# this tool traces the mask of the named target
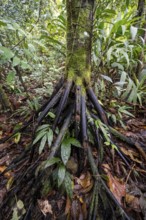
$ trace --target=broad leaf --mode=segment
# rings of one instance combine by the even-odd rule
[[[46,130],[49,128],[49,124],[44,124],[40,126],[39,126],[37,130],[37,132],[41,130],[47,129]]]
[[[13,66],[18,66],[16,65],[20,64],[20,59],[18,57],[14,57],[13,62]]]
[[[68,198],[72,198],[73,194],[73,181],[72,181],[70,176],[68,172],[66,172],[65,179],[64,178],[65,185],[65,189],[67,193],[67,195],[70,197]]]
[[[37,143],[45,134],[46,136],[46,131],[43,131],[38,134],[37,135],[33,143],[33,145]]]
[[[47,133],[47,137],[49,148],[51,146],[53,139],[53,132],[50,128],[49,131]]]
[[[0,47],[0,55],[4,58],[2,59],[10,60],[14,55],[14,53],[8,48],[1,46]]]
[[[60,165],[58,171],[58,187],[60,187],[64,180],[65,176],[66,170],[64,165]]]
[[[66,165],[67,162],[70,156],[71,152],[71,145],[72,144],[68,143],[68,141],[63,141],[62,145],[61,146],[61,157],[64,164]]]
[[[103,78],[108,81],[112,83],[113,82],[111,78],[109,76],[103,75],[101,73],[102,78]]]
[[[79,141],[74,138],[68,138],[67,141],[68,143],[72,144],[72,145],[77,147],[81,147],[81,145]]]
[[[133,40],[135,40],[136,34],[137,36],[138,28],[133,26],[132,26],[130,27],[130,31],[132,39]]]
[[[39,148],[39,154],[41,154],[45,146],[47,140],[47,136],[46,135],[42,138]]]
[[[54,157],[50,159],[48,159],[45,163],[44,169],[45,168],[50,167],[51,166],[61,161],[59,160],[61,159]]]

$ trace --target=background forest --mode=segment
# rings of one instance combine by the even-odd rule
[[[103,178],[107,184],[109,189],[118,201],[117,205],[123,214],[123,219],[146,219],[146,201],[145,196],[146,190],[144,186],[145,174],[146,148],[144,143],[146,139],[146,68],[146,4],[145,0],[95,0],[95,16],[93,30],[92,57],[92,74],[91,83],[97,97],[101,105],[105,109],[110,125],[115,127],[109,131],[127,144],[136,146],[136,150],[128,149],[122,142],[118,142],[120,148],[119,152],[122,152],[126,159],[129,157],[132,164],[127,174],[126,169],[122,171],[127,177],[123,179],[119,166],[112,166],[116,160],[114,149],[116,146],[109,141],[109,135],[107,129],[102,123],[98,122],[99,129],[104,136],[106,141],[103,143],[107,146],[112,145],[111,153],[112,151],[111,168],[108,164],[108,155],[103,164],[103,169],[106,174]],[[16,132],[12,140],[15,146],[4,143],[3,138],[10,135],[22,126],[32,114],[36,112],[52,93],[55,85],[64,75],[66,67],[66,51],[67,25],[66,4],[66,0],[1,0],[0,5],[0,139],[2,138],[0,145],[0,172],[5,175],[0,190],[0,204],[4,199],[6,192],[10,190],[13,183],[14,178],[10,171],[5,172],[13,159],[23,151],[22,145],[26,146],[31,139],[29,135],[25,137],[21,132]],[[73,145],[80,149],[80,143],[76,139],[66,136],[66,142],[61,145],[62,153],[62,160],[67,161],[60,164],[60,159],[54,157],[46,166],[47,168],[55,164],[58,166],[53,178],[54,183],[60,188],[64,184],[64,188],[60,190],[67,193],[67,198],[62,197],[66,202],[64,214],[68,216],[68,219],[79,219],[78,215],[74,213],[75,205],[70,202],[73,192],[72,186],[73,182],[67,169],[74,175],[79,166],[72,157],[69,161],[71,150],[67,152],[67,146]],[[81,185],[82,189],[75,189],[79,191],[76,200],[83,205],[79,212],[83,219],[95,219],[97,214],[93,213],[96,205],[102,198],[92,198],[93,206],[90,210],[88,218],[85,210],[86,206],[80,193],[88,194],[94,185],[93,194],[97,189],[97,185],[93,183],[90,172],[87,171],[79,177],[77,181],[75,179],[75,186]],[[39,144],[39,156],[43,152],[46,144],[51,145],[53,141],[53,133],[50,127],[46,123],[38,128],[33,144]],[[25,219],[29,219],[28,215],[23,199],[20,198],[12,208],[11,218],[6,218],[11,220]],[[40,199],[38,202],[40,209],[44,216],[49,213],[50,215],[59,216],[53,209],[53,205],[51,202],[44,205],[44,200]],[[103,217],[103,213],[99,212],[99,219],[106,220],[109,216]],[[54,119],[54,112],[49,112],[50,121]],[[63,203],[61,198],[59,198],[58,212]],[[126,194],[125,187],[128,181],[128,191]],[[134,194],[130,191],[129,187],[133,187]],[[125,213],[130,213],[131,218],[128,218]],[[139,191],[136,184],[142,185]],[[103,211],[106,206],[103,198]],[[93,136],[89,134],[91,144]],[[49,187],[43,178],[45,187]],[[7,151],[5,148],[13,147]],[[129,178],[133,171],[133,177]],[[114,215],[113,219],[117,218],[116,214]],[[56,130],[56,135],[60,132]],[[43,192],[45,195],[45,188]],[[26,214],[24,218],[22,216]]]
[[[31,108],[37,108],[37,104],[41,97],[47,95],[51,94],[52,89],[52,85],[56,82],[63,72],[65,68],[66,40],[66,20],[65,1],[58,0],[56,1],[15,1],[10,0],[8,1],[1,1],[0,18],[0,24],[1,28],[0,35],[0,54],[1,58],[0,63],[1,99],[1,109],[8,108],[14,109],[18,108],[15,103],[19,96],[28,96],[27,105]],[[140,0],[135,3],[135,1],[97,1],[96,19],[94,23],[94,35],[92,53],[92,62],[93,82],[102,102],[106,101],[111,98],[116,99],[110,104],[116,106],[119,112],[127,109],[121,109],[119,105],[120,100],[126,101],[133,104],[144,104],[146,90],[144,82],[146,77],[145,64],[145,17],[144,1]]]

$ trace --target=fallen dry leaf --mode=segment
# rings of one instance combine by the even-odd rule
[[[125,199],[126,202],[129,207],[138,212],[141,212],[140,208],[139,199],[139,198],[135,196],[130,194],[126,194]]]
[[[108,183],[110,190],[114,195],[120,204],[122,204],[122,198],[125,197],[126,191],[125,183],[120,183],[120,181],[119,181],[115,178],[113,177],[111,173],[108,173],[108,179],[109,177]]]
[[[11,176],[11,172],[9,171],[4,174],[4,175],[6,178],[10,178]],[[5,166],[0,166],[0,171],[1,173],[8,167]]]
[[[66,214],[68,214],[70,210],[71,206],[71,202],[69,197],[67,196],[66,202],[65,213]]]
[[[131,158],[132,161],[133,159],[133,161],[138,163],[142,163],[142,161],[138,160],[140,159],[138,159],[134,157],[139,157],[139,154],[136,152],[130,149],[128,149],[128,150],[122,147],[120,148],[123,153]]]
[[[66,165],[67,169],[68,169],[74,174],[77,172],[78,168],[78,164],[72,156],[68,161]]]
[[[46,216],[47,213],[53,214],[52,210],[52,206],[49,204],[48,200],[42,200],[38,199],[37,201],[39,206],[42,213]]]
[[[90,187],[92,177],[91,176],[91,175],[88,171],[86,174],[82,174],[79,179],[78,177],[77,179],[77,183],[81,185],[84,189],[88,187],[89,185]]]
[[[113,177],[111,173],[107,167],[105,163],[104,168],[105,172],[107,173],[108,179],[108,185],[110,189],[111,193],[112,192],[119,203],[122,204],[122,198],[125,197],[126,193],[126,187],[125,183],[121,183],[120,180],[119,180],[115,177]]]

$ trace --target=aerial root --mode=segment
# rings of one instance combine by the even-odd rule
[[[85,96],[82,95],[81,98],[81,122],[82,134],[82,138],[83,145],[84,147],[84,143],[85,145],[87,141],[87,125],[86,110],[86,103]]]
[[[81,86],[76,86],[76,94],[75,109],[75,136],[77,139],[80,131],[80,126],[81,116],[80,118],[81,112]]]
[[[72,86],[72,82],[67,82],[63,96],[62,96],[58,107],[56,116],[53,126],[53,130],[55,130],[56,126],[58,123],[59,118],[67,102],[70,91]]]
[[[58,125],[59,132],[55,138],[50,150],[49,154],[47,158],[48,160],[58,155],[60,148],[61,144],[66,133],[69,128],[71,129],[71,124],[75,125],[74,130],[75,137],[82,143],[83,149],[77,148],[79,160],[80,165],[78,169],[83,169],[88,160],[93,176],[95,180],[90,209],[88,219],[96,219],[100,194],[100,185],[103,187],[106,193],[112,200],[122,213],[125,218],[129,220],[129,218],[119,203],[108,188],[105,183],[101,177],[97,167],[98,167],[100,158],[98,160],[98,165],[95,163],[88,138],[88,125],[92,132],[96,149],[100,151],[101,145],[101,140],[106,141],[101,129],[96,127],[95,120],[100,120],[106,125],[109,130],[109,132],[115,135],[117,134],[115,130],[108,125],[108,121],[105,113],[103,109],[99,103],[93,91],[90,87],[86,89],[85,93],[82,93],[80,86],[76,86],[75,93],[75,99],[74,103],[70,102],[70,93],[72,92],[73,84],[72,82],[66,82],[65,87],[61,84],[51,97],[48,102],[44,104],[44,106],[37,111],[33,118],[29,119],[28,124],[19,129],[19,132],[28,127],[32,122],[36,120],[36,126],[34,135],[37,127],[42,123],[49,111],[55,107],[57,109],[55,118],[52,126],[54,131]],[[24,219],[28,219],[33,208],[33,205],[41,184],[40,182],[46,174],[48,178],[51,173],[54,167],[48,167],[46,173],[46,170],[42,170],[38,175],[39,176],[34,176],[35,170],[40,160],[33,164],[33,159],[34,153],[38,148],[33,145],[33,140],[27,148],[20,156],[13,160],[8,168],[0,174],[0,176],[4,174],[10,170],[13,170],[23,165],[24,161],[28,161],[25,172],[19,176],[16,176],[14,180],[15,187],[12,188],[8,193],[8,197],[2,202],[1,208],[5,206],[9,200],[14,194],[18,194],[21,190],[21,186],[26,182],[30,181],[31,178],[34,178],[30,184],[34,187],[33,193],[31,193],[27,212]],[[128,167],[130,167],[128,159],[123,154],[117,145],[118,150],[116,151],[120,157]],[[95,111],[91,111],[87,104],[89,100]],[[9,136],[4,140],[8,140],[11,137],[18,132],[18,131]],[[112,135],[110,138],[111,144],[115,144],[112,139]],[[118,132],[117,136],[121,137]],[[128,140],[130,144],[134,144]],[[86,98],[86,92],[88,96]],[[29,176],[26,178],[26,174]]]
[[[49,158],[47,159],[50,159],[54,157],[57,153],[60,147],[60,145],[66,132],[69,127],[70,122],[72,117],[73,109],[72,105],[70,111],[70,112],[66,119],[65,120],[63,126],[62,126],[58,135],[54,144],[52,145],[50,155],[49,153]]]
[[[60,89],[53,97],[48,103],[45,107],[45,108],[41,113],[37,120],[38,126],[40,124],[50,110],[50,109],[54,107],[57,102],[59,101],[63,91],[63,88],[60,88]]]
[[[126,213],[117,200],[109,189],[105,183],[102,179],[98,171],[98,169],[93,157],[91,149],[89,145],[88,146],[87,151],[88,159],[91,169],[93,175],[96,180],[100,182],[107,194],[112,200],[115,204],[117,208],[118,207],[121,212],[122,216],[125,217],[126,220],[130,220],[130,219]]]
[[[108,125],[108,123],[106,115],[103,109],[99,103],[97,98],[91,87],[90,86],[87,90],[87,95],[88,93],[89,98],[93,104],[95,108],[95,109],[99,115],[103,123],[106,123],[104,124]]]
[[[99,181],[95,180],[95,182],[92,194],[92,198],[89,211],[88,220],[96,220],[97,218],[98,204],[99,189]]]

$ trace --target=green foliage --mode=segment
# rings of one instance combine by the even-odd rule
[[[40,142],[39,149],[39,154],[41,154],[44,149],[46,144],[49,146],[47,147],[50,147],[52,143],[53,139],[53,132],[50,128],[48,124],[43,124],[45,125],[39,126],[39,128],[37,130],[36,137],[34,141],[33,140],[33,145],[34,145],[39,142]]]
[[[140,54],[145,52],[144,38],[142,36],[142,29],[140,25],[138,27],[137,22],[139,18],[136,16],[137,10],[136,4],[132,1],[127,1],[126,6],[124,2],[118,2],[113,5],[113,1],[105,1],[102,7],[98,2],[100,6],[96,12],[96,18],[94,28],[94,33],[93,56],[93,60],[95,68],[96,68],[95,72],[99,75],[105,80],[98,83],[100,93],[101,98],[106,91],[110,84],[110,90],[113,90],[109,94],[110,98],[112,96],[121,98],[126,101],[134,103],[134,104],[139,103],[142,105],[146,97],[145,88],[142,82],[143,86],[139,85],[138,78],[138,72],[136,72],[136,68],[140,62],[144,62],[144,60],[140,60]],[[126,78],[123,80],[123,76]],[[117,91],[116,93],[115,88]]]
[[[18,200],[16,204],[16,206],[13,210],[13,214],[11,220],[17,220],[21,219],[22,215],[24,215],[26,212],[26,210],[25,210],[23,202],[20,200]]]
[[[67,163],[69,158],[70,158],[71,152],[71,145],[78,147],[81,147],[81,145],[79,141],[78,141],[74,138],[68,137],[70,138],[65,138],[62,143],[61,146],[61,157],[64,164],[65,166],[66,164]]]
[[[58,169],[58,186],[59,188],[62,184],[65,178],[66,170],[65,166],[62,164],[61,164]]]

